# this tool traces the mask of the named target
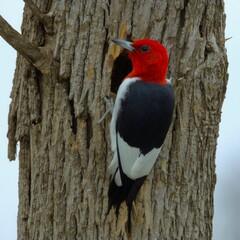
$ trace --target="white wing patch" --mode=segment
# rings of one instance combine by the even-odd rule
[[[118,139],[118,146],[120,158],[121,164],[123,171],[128,177],[132,179],[131,175],[131,171],[134,164],[136,160],[140,154],[140,152],[139,148],[132,147],[130,146],[121,138],[119,134],[117,135]]]
[[[154,164],[161,150],[161,148],[155,148],[145,155],[141,154],[136,160],[131,170],[131,177],[132,179],[136,179],[140,177],[148,175],[153,167]]]
[[[120,86],[116,98],[114,107],[111,121],[110,126],[110,132],[111,144],[111,148],[114,153],[114,155],[109,167],[109,170],[112,175],[115,174],[116,170],[118,166],[117,148],[116,145],[116,121],[118,113],[120,110],[122,97],[123,99],[128,90],[128,88],[131,83],[136,81],[140,79],[138,78],[126,78]]]
[[[129,85],[134,82],[140,79],[138,78],[128,78],[123,81],[118,90],[118,91],[114,106],[112,117],[110,125],[110,129],[111,147],[113,152],[116,152],[116,123],[118,112],[120,111],[121,105],[121,101],[125,96],[128,91]]]
[[[122,168],[124,173],[130,178],[134,180],[141,177],[149,174],[160,152],[161,148],[155,148],[145,155],[141,154],[140,149],[138,148],[129,146],[120,136],[120,135],[116,133],[116,123],[117,117],[121,107],[121,101],[125,96],[131,83],[140,79],[136,78],[128,78],[130,79],[125,79],[119,88],[113,112],[110,128],[111,145],[114,155],[109,167],[109,172],[113,175],[116,173],[115,177],[115,181],[118,186],[122,186],[122,183],[120,175],[119,170],[115,173],[118,167],[118,160],[117,149],[116,136],[118,139],[118,145],[121,162]]]
[[[160,152],[161,148],[155,148],[153,149],[145,155],[141,153],[139,148],[132,147],[130,146],[118,135],[118,145],[120,156],[121,163],[123,171],[128,177],[134,180],[141,177],[148,175],[153,167],[154,164]]]

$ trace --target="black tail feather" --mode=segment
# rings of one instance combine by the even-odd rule
[[[138,193],[143,183],[146,178],[146,176],[133,180],[129,178],[123,173],[122,174],[122,181],[123,185],[121,186],[117,186],[115,182],[114,177],[113,178],[110,185],[108,192],[109,204],[108,213],[109,213],[112,207],[113,206],[114,206],[116,215],[118,219],[118,217],[120,206],[123,201],[127,201],[126,202],[128,209],[128,220],[127,225],[128,233],[131,234],[131,219],[132,205],[134,200],[135,200]]]
[[[126,199],[125,199],[127,203],[128,207],[130,205],[132,205],[132,203],[136,198],[137,195],[147,176],[143,176],[143,177],[136,179],[133,183],[130,190],[129,191]]]
[[[114,179],[118,169],[117,170],[113,178],[109,187],[108,193],[109,203],[109,212],[112,206],[114,206],[116,210],[116,214],[118,215],[119,210],[120,206],[123,201],[127,200],[127,197],[135,181],[129,178],[123,173],[122,178],[122,186],[117,186]],[[121,174],[121,171],[120,172]]]
[[[128,193],[126,200],[125,198],[128,208],[128,233],[131,234],[131,218],[132,206],[133,202],[136,198],[137,195],[140,190],[140,189],[146,178],[146,176],[139,178],[135,180],[129,192]]]
[[[132,205],[143,183],[147,176],[144,176],[139,178],[135,180],[130,179],[123,171],[121,164],[120,156],[118,146],[118,138],[116,137],[117,146],[117,150],[119,167],[116,171],[114,176],[111,182],[108,193],[109,201],[109,206],[108,213],[113,205],[114,206],[116,210],[116,215],[118,219],[118,217],[120,206],[123,201],[127,201],[126,202],[128,209],[128,220],[127,225],[128,233],[131,234],[131,219]],[[117,186],[115,182],[115,176],[118,170],[119,171],[120,171],[121,180],[122,182],[122,186]]]
[[[113,206],[114,206],[116,215],[118,218],[119,210],[120,206],[123,201],[125,200],[123,194],[123,187],[121,186],[117,186],[113,178],[110,185],[108,192],[108,197],[109,201],[108,212],[109,213],[112,207]]]

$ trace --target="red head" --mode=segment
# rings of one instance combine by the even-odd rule
[[[154,40],[149,39],[145,39],[134,41],[133,43],[122,40],[117,39],[112,41],[122,46],[130,51],[129,56],[132,62],[133,66],[132,72],[129,73],[127,77],[140,77],[144,81],[148,82],[152,82],[162,84],[167,84],[166,78],[166,74],[168,66],[168,57],[167,52],[165,47],[158,42]]]

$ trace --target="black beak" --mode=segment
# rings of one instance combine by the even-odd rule
[[[132,42],[126,41],[127,40],[116,39],[111,40],[116,44],[121,46],[126,49],[132,52],[136,50],[135,49],[132,45]]]

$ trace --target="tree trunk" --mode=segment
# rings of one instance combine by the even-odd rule
[[[116,72],[129,70],[122,67],[128,61],[123,53],[117,58],[122,50],[111,42],[112,38],[131,39],[151,38],[158,40],[168,48],[170,64],[167,75],[171,77],[175,92],[176,102],[173,122],[159,158],[141,190],[135,203],[132,220],[132,239],[162,239],[166,240],[179,239],[212,239],[213,194],[216,181],[215,168],[215,157],[221,110],[227,83],[227,63],[224,34],[225,24],[224,5],[222,0],[185,1],[181,0],[124,1],[35,0],[35,4],[29,0],[25,0],[26,5],[24,11],[22,30],[23,37],[16,35],[15,42],[19,39],[19,45],[6,38],[9,43],[19,51],[11,96],[12,100],[9,115],[9,160],[15,159],[17,142],[20,142],[19,165],[19,191],[18,240],[75,239],[117,239],[128,239],[125,225],[127,220],[126,207],[121,207],[118,222],[113,210],[107,213],[108,203],[107,193],[110,179],[107,169],[112,157],[109,140],[109,129],[110,115],[101,123],[97,123],[107,109],[104,99],[116,85]],[[123,59],[117,63],[113,74],[113,67],[117,59]],[[2,29],[0,25],[0,33],[3,37]]]

